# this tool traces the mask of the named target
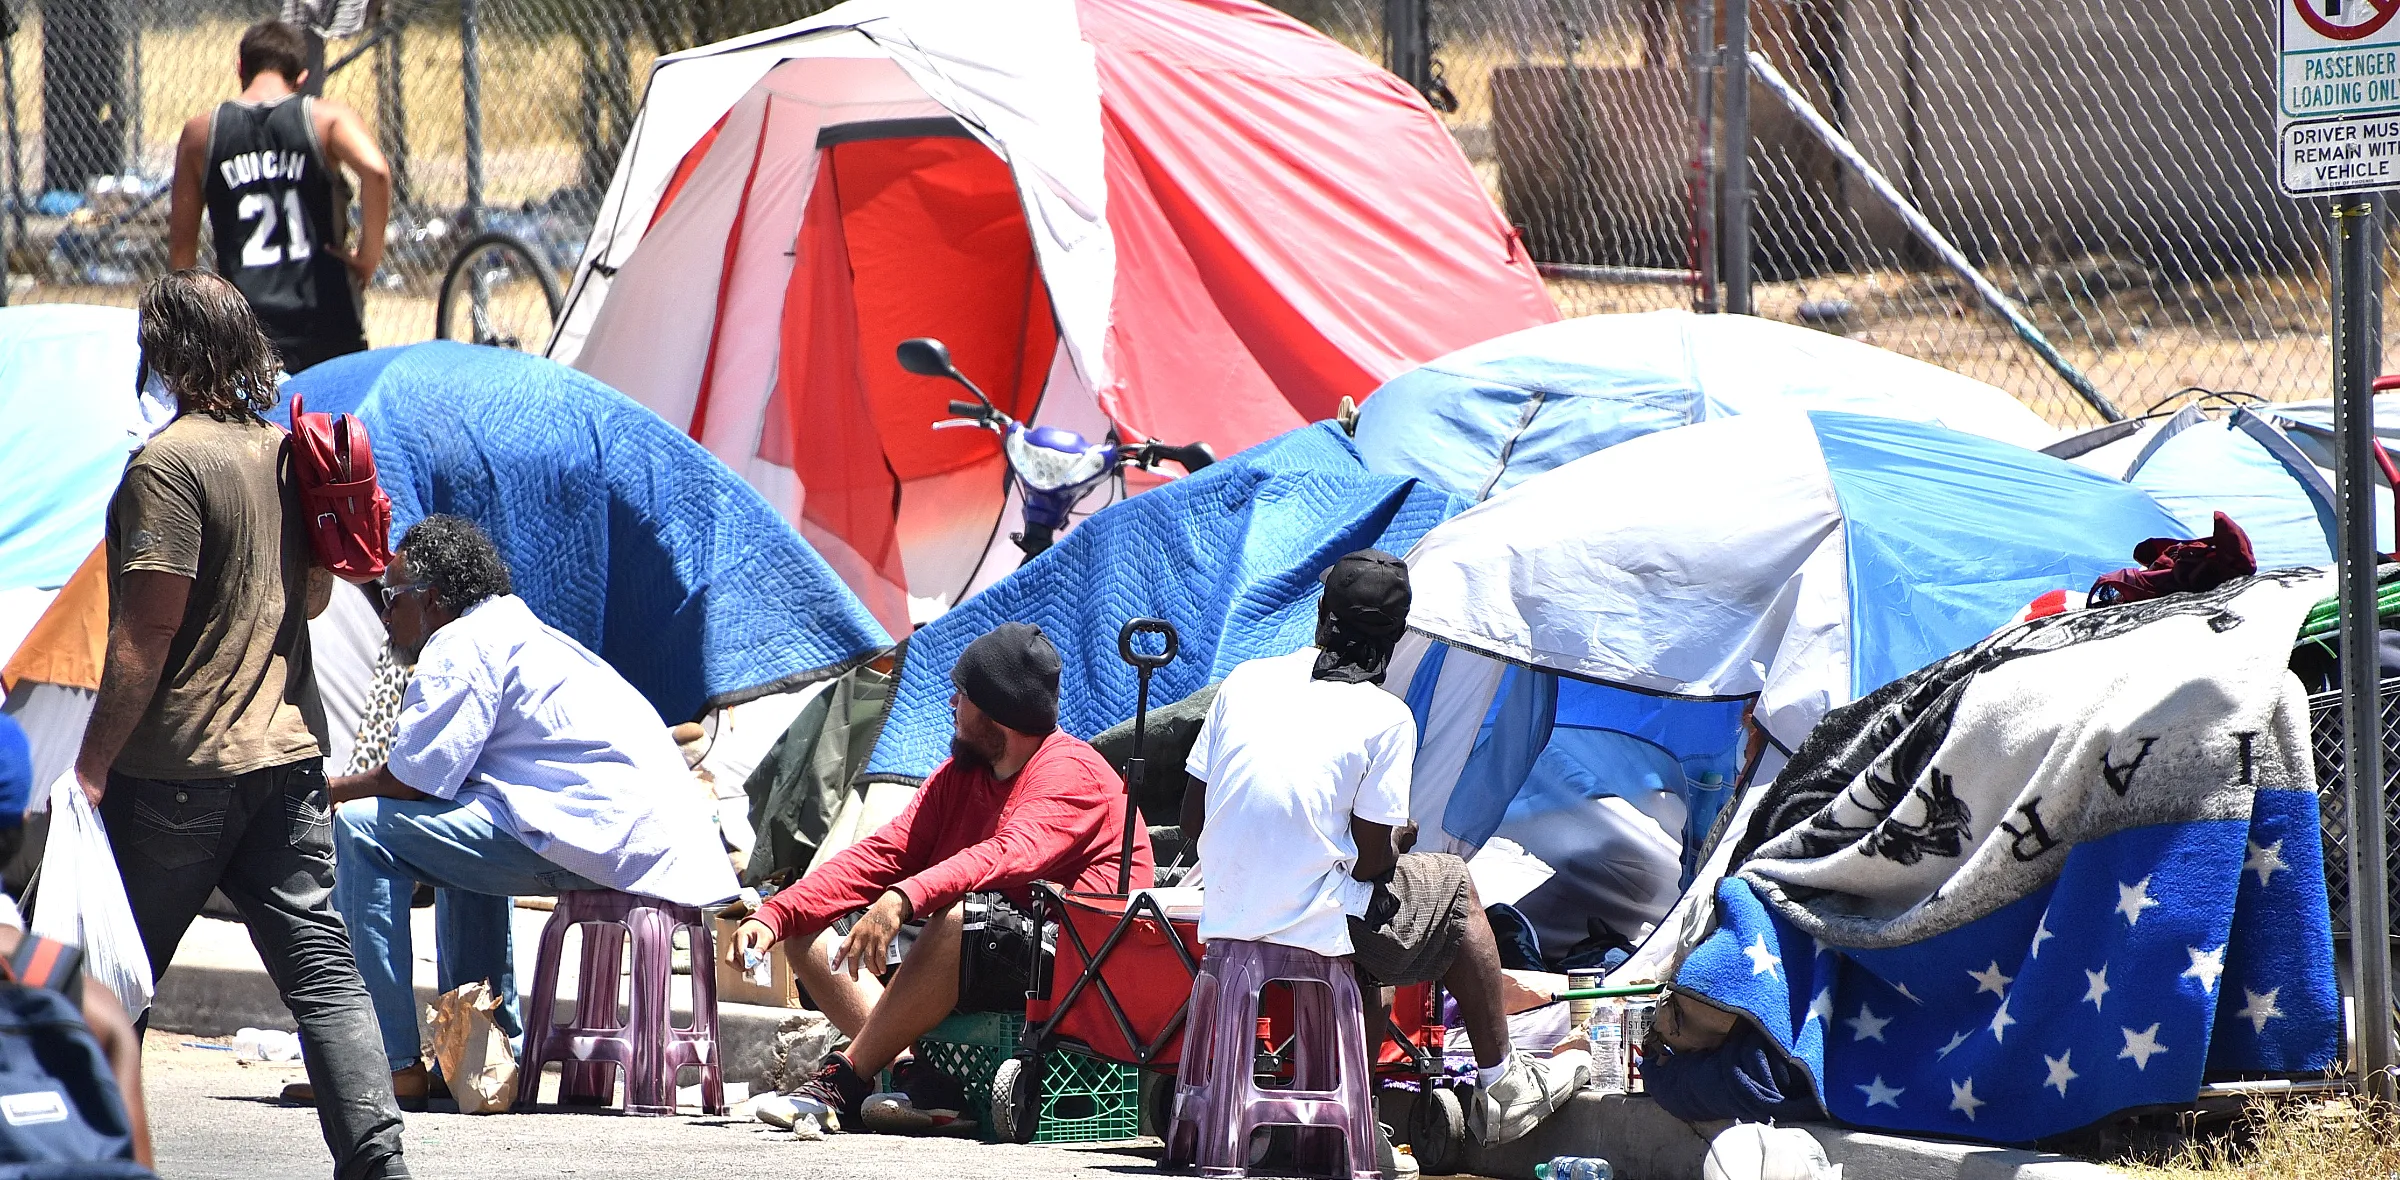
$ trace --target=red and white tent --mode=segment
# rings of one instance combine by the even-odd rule
[[[931,431],[956,388],[904,373],[891,358],[900,339],[934,335],[1011,415],[1096,436],[1208,442],[1224,455],[1363,398],[1386,378],[1458,347],[1557,317],[1522,248],[1432,111],[1401,81],[1300,23],[1249,0],[853,0],[809,20],[660,59],[549,350],[682,425],[777,504],[897,635],[1015,566],[1004,536],[1017,525],[995,439],[978,431]]]

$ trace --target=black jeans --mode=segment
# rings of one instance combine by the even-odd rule
[[[220,888],[240,912],[267,970],[299,1027],[307,1074],[319,1097],[319,1119],[340,1180],[407,1177],[402,1151],[402,1119],[393,1095],[380,1033],[344,929],[331,904],[334,869],[326,784],[318,758],[223,779],[157,781],[112,774],[100,809],[155,978],[163,975],[186,931],[214,891]]]

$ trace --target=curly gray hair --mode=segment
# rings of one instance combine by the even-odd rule
[[[439,514],[426,517],[410,528],[398,547],[414,575],[428,583],[439,600],[453,611],[462,612],[490,598],[511,593],[508,566],[487,534],[471,520],[455,515]]]

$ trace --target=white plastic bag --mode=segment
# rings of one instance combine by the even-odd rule
[[[102,822],[71,770],[56,781],[50,793],[51,824],[40,871],[30,933],[80,947],[87,977],[114,992],[131,1019],[139,1020],[149,1009],[153,995],[151,969]]]

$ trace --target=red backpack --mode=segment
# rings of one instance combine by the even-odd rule
[[[355,415],[306,414],[301,396],[294,394],[291,404],[293,459],[302,507],[308,519],[308,533],[318,564],[354,584],[381,576],[392,558],[389,541],[392,514],[390,500],[378,484],[372,451],[365,429]]]

